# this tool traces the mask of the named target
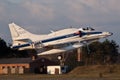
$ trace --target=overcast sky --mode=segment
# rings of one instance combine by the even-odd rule
[[[113,32],[114,35],[108,38],[114,40],[120,45],[120,0],[0,0],[0,37],[2,37],[5,41],[10,42],[11,42],[11,38],[8,26],[9,23],[13,22],[21,26],[29,31],[33,33],[40,34],[46,34],[50,32],[50,30],[57,30],[61,29],[68,28],[71,26],[75,27],[76,28],[82,27],[91,26],[96,29],[100,31],[108,31]]]

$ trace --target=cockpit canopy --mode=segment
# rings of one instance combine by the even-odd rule
[[[90,27],[86,27],[88,28],[81,28],[78,30],[85,31],[92,31],[96,30]]]

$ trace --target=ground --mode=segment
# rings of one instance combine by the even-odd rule
[[[53,75],[39,74],[32,74],[16,75],[0,75],[0,80],[120,80],[120,65],[96,65],[92,66],[81,66],[76,68],[70,72],[66,74],[57,75]]]
[[[111,75],[113,74],[109,75],[104,75],[104,77],[99,77],[99,75],[92,76],[88,75],[90,76],[86,75],[67,75],[69,74],[65,75],[67,74],[61,75],[38,75],[32,74],[29,74],[25,75],[4,75],[0,76],[0,80],[120,80],[120,76],[116,76],[112,77]]]

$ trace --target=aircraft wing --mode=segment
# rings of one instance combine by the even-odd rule
[[[64,47],[51,49],[47,51],[40,52],[39,51],[37,55],[44,55],[53,54],[60,53],[68,51],[75,49],[76,49],[82,46],[82,44],[76,43],[78,44],[68,45]]]

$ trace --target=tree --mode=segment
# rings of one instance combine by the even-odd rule
[[[27,51],[24,50],[20,51],[16,49],[12,49],[6,45],[6,42],[2,39],[0,37],[0,58],[12,58],[25,57],[29,57],[29,54],[28,56]]]
[[[118,49],[119,46],[115,43],[116,42],[112,40],[110,41],[106,39],[104,42],[100,42],[96,41],[98,42],[94,42],[90,44],[89,43],[90,54],[88,54],[87,50],[87,46],[84,46],[83,49],[83,58],[85,63],[90,64],[100,64],[115,63],[117,61]]]
[[[7,49],[8,49],[5,41],[4,40],[0,38],[0,58],[1,58],[7,54]]]
[[[103,54],[107,56],[106,57],[105,62],[111,63],[115,63],[117,61],[118,51],[119,46],[115,43],[116,42],[112,40],[110,41],[106,39],[102,44],[103,44],[104,52],[106,54]]]

